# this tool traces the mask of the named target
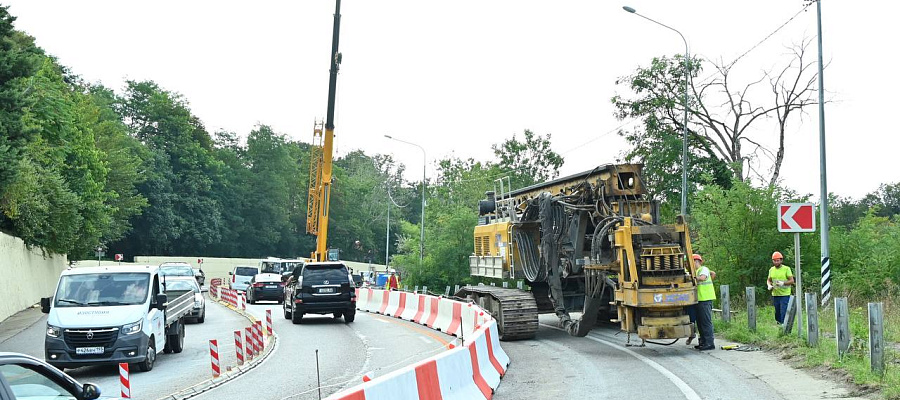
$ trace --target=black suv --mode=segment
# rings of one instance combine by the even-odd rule
[[[347,267],[342,262],[316,262],[304,264],[302,268],[295,268],[286,285],[284,307],[284,318],[291,319],[294,324],[300,324],[304,314],[333,314],[335,318],[344,317],[345,323],[353,322],[355,318],[356,304],[355,285]]]

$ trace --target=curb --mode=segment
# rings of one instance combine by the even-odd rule
[[[179,391],[159,398],[156,400],[179,400],[188,399],[209,391],[237,378],[255,368],[267,359],[270,354],[273,353],[277,345],[278,334],[273,332],[273,335],[265,347],[264,353],[241,366],[229,366],[218,378],[211,378]],[[215,299],[217,303],[246,318],[253,324],[258,321],[254,316],[242,310],[235,308],[219,299]]]

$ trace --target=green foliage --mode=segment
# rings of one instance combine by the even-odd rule
[[[876,209],[871,209],[851,229],[840,227],[832,229],[831,242],[831,255],[834,284],[834,292],[853,298],[865,299],[886,298],[896,298],[900,293],[900,224],[886,217],[876,216]]]
[[[524,142],[518,140],[515,135],[501,143],[491,146],[497,159],[497,166],[509,175],[512,187],[517,188],[528,186],[556,178],[558,169],[563,165],[564,161],[561,156],[551,150],[551,137],[549,133],[545,136],[535,135],[532,131],[525,129],[524,134]]]

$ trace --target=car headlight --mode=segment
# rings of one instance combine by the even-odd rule
[[[56,338],[60,337],[61,331],[59,327],[53,326],[48,324],[47,327],[47,336],[53,337]]]
[[[142,331],[142,320],[137,321],[137,322],[125,325],[121,328],[121,332],[126,335],[134,334]]]

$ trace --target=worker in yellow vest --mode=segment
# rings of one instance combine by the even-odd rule
[[[779,324],[783,324],[787,311],[790,295],[791,297],[791,287],[794,283],[794,278],[790,267],[783,265],[783,255],[777,251],[772,254],[773,267],[770,268],[767,280],[767,287],[772,292],[773,304],[775,308],[775,319]]]
[[[712,320],[712,302],[716,299],[715,290],[713,284],[713,274],[708,267],[703,266],[703,258],[698,254],[693,254],[693,261],[695,265],[697,282],[697,293],[696,318],[700,333],[699,344],[695,348],[702,351],[711,350],[715,349],[714,338],[714,332]]]
[[[389,277],[387,287],[388,285],[388,290],[398,290],[399,288],[399,278],[392,272]]]

